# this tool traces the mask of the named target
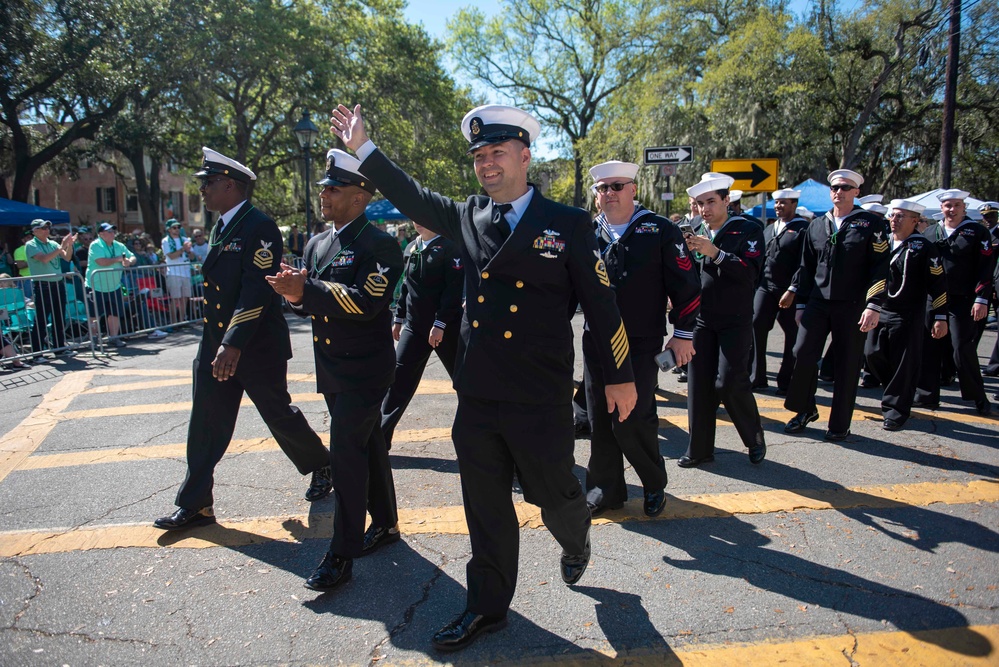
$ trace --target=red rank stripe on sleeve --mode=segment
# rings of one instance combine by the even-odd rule
[[[680,316],[681,318],[687,316],[699,307],[700,303],[700,295],[699,295],[693,300],[681,311]]]
[[[682,258],[677,258],[676,262],[679,269],[686,272],[692,270],[692,263],[689,256]]]

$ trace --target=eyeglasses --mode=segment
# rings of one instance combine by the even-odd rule
[[[206,189],[215,183],[220,182],[218,181],[224,180],[220,177],[213,180],[206,178],[202,179],[200,187],[202,189]]]
[[[844,184],[839,184],[835,185],[831,185],[830,190],[834,192],[841,191],[847,191],[857,189],[857,187],[852,185]]]
[[[634,182],[635,181],[628,181],[624,182],[619,182],[607,184],[601,184],[594,187],[595,191],[600,194],[606,194],[608,190],[612,190],[615,192],[619,192],[623,190],[625,186]]]

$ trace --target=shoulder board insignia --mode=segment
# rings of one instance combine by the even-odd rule
[[[261,245],[262,247],[254,252],[253,261],[256,267],[263,270],[269,269],[272,267],[274,260],[274,255],[269,249],[272,243],[261,240]]]

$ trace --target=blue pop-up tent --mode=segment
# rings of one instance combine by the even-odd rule
[[[828,186],[812,179],[807,180],[791,188],[800,191],[801,195],[798,201],[798,207],[804,207],[816,214],[823,213],[832,207]],[[772,200],[767,200],[766,205],[766,218],[776,218]],[[757,205],[749,212],[754,216],[762,218],[761,211],[761,206]]]
[[[7,226],[28,226],[32,220],[40,218],[48,220],[54,224],[70,224],[70,217],[68,212],[31,205],[6,199],[0,198],[0,225]]]
[[[409,219],[386,199],[370,203],[366,208],[365,214],[368,219],[374,221],[384,221],[405,220]]]

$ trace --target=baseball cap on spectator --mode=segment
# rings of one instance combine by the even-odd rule
[[[98,230],[100,232],[117,231],[117,227],[109,222],[104,222],[99,225]]]
[[[51,222],[47,220],[41,219],[34,219],[30,224],[30,229],[33,230],[45,227],[51,227]]]
[[[175,227],[182,227],[182,224],[177,220],[172,218],[166,222],[166,228],[169,229]]]

